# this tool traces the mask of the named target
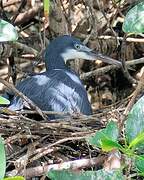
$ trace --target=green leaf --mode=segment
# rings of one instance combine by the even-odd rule
[[[144,132],[144,96],[142,96],[136,103],[133,107],[129,114],[128,113],[128,117],[126,121],[125,131],[126,135],[127,142],[130,144],[139,134]],[[144,149],[144,143],[141,143],[141,147],[143,147]]]
[[[118,138],[118,132],[119,134],[118,128],[116,122],[112,121],[110,121],[106,127],[106,128],[103,129],[95,133],[95,135],[88,138],[86,140],[92,145],[102,148],[103,144],[102,144],[104,140],[110,140],[116,142]]]
[[[144,155],[140,155],[142,156],[137,156],[135,159],[135,166],[139,172],[140,172],[144,173]]]
[[[135,148],[140,144],[142,143],[143,145],[144,139],[144,131],[143,133],[139,133],[136,137],[136,138],[131,141],[131,143],[130,143],[128,148],[130,149],[131,148]]]
[[[67,170],[59,171],[53,171],[53,170],[49,172],[48,172],[47,176],[52,180],[94,180],[98,179],[109,180],[114,180],[118,179],[120,180],[124,180],[124,178],[120,170],[114,171],[112,171],[108,172],[102,169],[103,170],[95,171],[87,171],[75,172],[65,171]]]
[[[3,179],[5,174],[6,166],[6,159],[5,152],[4,143],[2,138],[0,135],[0,179]]]
[[[25,178],[21,176],[16,176],[14,177],[9,177],[2,179],[5,180],[25,180]]]
[[[11,41],[16,41],[18,39],[18,35],[16,30],[14,26],[11,24],[3,20],[0,20],[0,42]]]
[[[122,28],[124,32],[129,33],[143,33],[144,31],[144,2],[142,2],[140,3],[135,6],[130,10],[129,11],[126,16],[124,21],[123,26]]]
[[[43,0],[44,2],[44,14],[47,15],[49,14],[49,0]]]
[[[0,97],[0,105],[6,105],[10,104],[10,101],[7,99],[1,96]]]
[[[101,147],[103,151],[111,151],[113,149],[118,149],[123,150],[123,147],[118,143],[111,140],[107,138],[106,139],[102,139],[102,142]]]

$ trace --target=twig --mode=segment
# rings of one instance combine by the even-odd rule
[[[73,161],[65,162],[60,164],[56,164],[48,165],[46,164],[42,166],[38,166],[33,168],[28,168],[24,173],[24,169],[23,171],[19,173],[17,171],[18,170],[14,170],[12,171],[7,173],[8,177],[9,176],[13,175],[12,176],[16,175],[18,173],[19,176],[20,175],[26,175],[26,178],[34,177],[36,176],[40,176],[50,171],[51,170],[61,170],[66,169],[77,170],[90,167],[93,166],[97,166],[103,163],[105,158],[105,156],[101,156],[99,157],[88,159],[82,159]]]
[[[56,115],[63,116],[67,116],[70,114],[67,112],[63,112],[49,111],[44,111],[42,112],[48,115]],[[19,114],[34,114],[37,112],[30,110],[24,110],[22,111],[21,112],[19,111],[15,113]]]
[[[39,140],[27,145],[28,146],[25,146],[18,151],[16,152],[11,153],[13,154],[9,154],[11,155],[7,157],[7,160],[9,160],[16,157],[17,156],[19,155],[17,154],[23,154],[24,152],[25,151],[29,148],[38,146],[43,140],[44,142],[44,138],[45,139],[49,136],[47,135],[45,136],[40,138]],[[24,155],[20,157],[26,156]]]
[[[123,116],[127,116],[133,105],[136,99],[136,98],[139,94],[143,88],[144,86],[144,72],[143,72],[139,82],[138,83],[137,87],[134,92],[132,97],[125,110],[123,114],[125,115]]]
[[[38,12],[39,11],[41,11],[43,7],[42,3],[41,5],[34,7],[30,9],[29,10],[24,12],[25,13],[20,13],[17,17],[15,21],[15,25],[18,25],[22,23],[26,23],[27,22],[35,16]]]
[[[97,69],[96,70],[85,73],[82,73],[80,76],[81,79],[84,80],[85,80],[93,76],[96,76],[101,75],[109,71],[117,68],[117,66],[113,65],[110,65]]]
[[[21,0],[8,0],[10,1],[5,1],[3,2],[3,6],[4,8],[18,3],[19,2],[21,2]]]
[[[99,40],[103,39],[101,40],[107,40],[111,39],[115,40],[116,39],[120,41],[123,41],[125,39],[122,37],[115,36],[117,37],[106,35],[102,35],[100,36],[96,36],[95,39],[101,39]],[[131,38],[129,37],[125,40],[128,42],[140,43],[144,43],[144,38]],[[80,33],[77,32],[76,35],[81,38],[84,39],[88,36],[87,35]]]
[[[122,130],[124,124],[127,116],[130,111],[131,110],[136,99],[136,98],[141,91],[144,86],[144,72],[143,72],[139,82],[138,83],[138,84],[134,92],[133,91],[133,95],[130,101],[125,109],[125,110],[121,118],[120,130],[121,129]]]
[[[68,141],[71,141],[84,139],[88,137],[94,133],[90,133],[90,134],[86,136],[85,134],[85,136],[77,137],[70,137],[61,139],[56,142],[53,143],[45,147],[43,147],[36,150],[39,152],[39,153],[34,156],[33,159],[37,159],[43,157],[43,155],[46,155],[47,150],[59,144],[61,144]],[[36,152],[32,153],[35,154],[35,153]]]
[[[112,26],[110,22],[112,20],[108,18],[107,17],[103,7],[101,5],[99,0],[98,3],[99,1],[98,6],[101,13],[102,11],[103,16],[107,22],[107,27],[110,28],[111,31],[114,36],[114,38],[117,44],[119,44],[119,42],[117,38],[116,39],[117,35]],[[114,12],[115,12],[115,11],[114,10]],[[112,17],[113,17],[113,16],[112,15]]]
[[[3,4],[3,0],[0,0],[0,18],[2,18],[7,21],[10,22],[10,21],[7,16],[4,9]]]
[[[118,37],[110,36],[104,35],[106,36],[102,35],[104,36],[98,36],[97,39],[105,39],[103,40],[114,39],[115,40],[116,39],[122,41],[125,39],[122,37]],[[127,38],[126,41],[129,42],[143,43],[144,43],[144,39],[142,38]]]
[[[21,0],[21,3],[16,13],[13,17],[11,22],[14,23],[17,17],[22,10],[25,6],[27,2],[27,0]]]
[[[37,50],[36,50],[31,47],[30,47],[25,44],[23,44],[19,42],[16,42],[12,44],[12,47],[21,49],[28,53],[34,54],[34,56],[37,56],[39,54]]]
[[[121,60],[122,58],[121,62],[122,60],[123,69],[123,73],[124,75],[128,80],[131,84],[136,84],[137,82],[130,74],[127,68],[126,63],[126,53],[127,45],[126,38],[127,40],[127,36],[125,33],[124,38],[122,42],[121,49]]]
[[[113,70],[119,68],[118,66],[114,65],[110,65],[97,69],[96,70],[81,74],[80,78],[81,76],[81,80],[82,78],[84,80],[90,78],[92,76],[96,76],[101,75],[111,70]],[[128,66],[132,66],[138,64],[144,63],[144,58],[138,58],[140,59],[135,59],[130,61],[126,61],[126,65]]]

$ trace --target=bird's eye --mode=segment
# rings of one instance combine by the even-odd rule
[[[81,48],[79,44],[75,44],[75,48],[78,50],[82,49]]]

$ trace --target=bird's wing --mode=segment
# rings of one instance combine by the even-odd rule
[[[43,110],[49,110],[63,112],[63,111],[68,112],[80,112],[86,114],[91,114],[91,110],[90,105],[88,101],[86,91],[83,86],[80,80],[74,73],[70,71],[60,70],[53,70],[48,73],[44,73],[30,77],[21,82],[16,87],[28,97],[37,105]],[[20,98],[16,97],[15,97],[13,102],[12,105],[18,107],[18,106],[22,107],[21,104],[21,100],[17,100]]]

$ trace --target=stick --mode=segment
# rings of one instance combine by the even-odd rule
[[[45,174],[51,170],[59,170],[70,169],[74,171],[75,170],[77,170],[90,167],[93,166],[98,166],[98,165],[103,163],[105,158],[105,156],[101,156],[99,157],[88,159],[81,159],[73,161],[64,162],[64,163],[48,165],[46,164],[42,166],[38,166],[33,168],[29,168],[24,171],[24,170],[19,173],[18,172],[17,170],[13,170],[13,171],[7,173],[8,176],[15,175],[20,175],[24,176],[25,174],[26,178],[28,178],[37,176],[41,176]]]

